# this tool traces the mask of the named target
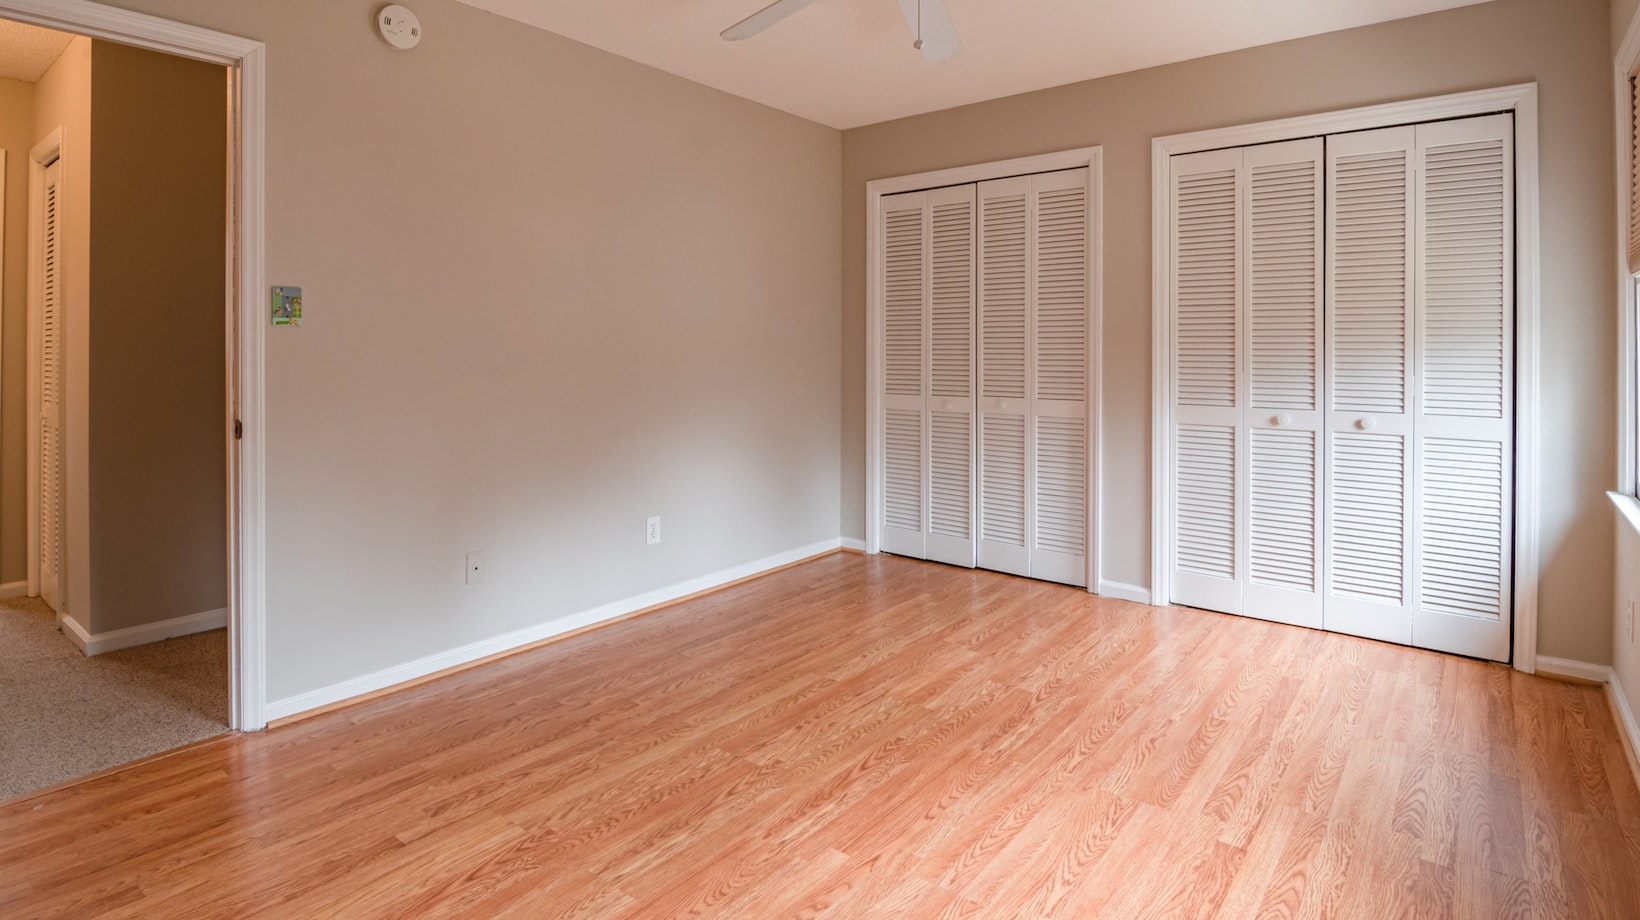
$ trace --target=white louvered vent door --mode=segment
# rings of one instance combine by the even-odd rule
[[[985,568],[1028,577],[1029,573],[1030,440],[1029,397],[1031,367],[1032,233],[1029,204],[1031,184],[1029,176],[984,182],[978,189],[979,307],[979,531],[978,564]]]
[[[1248,474],[1246,536],[1237,542],[1245,554],[1241,569],[1246,572],[1242,612],[1250,616],[1310,627],[1322,626],[1322,382],[1323,142],[1318,138],[1246,148],[1246,223],[1247,455],[1244,461]]]
[[[979,281],[980,452],[979,457],[980,567],[1078,586],[1088,585],[1088,366],[1090,298],[1088,169],[1080,168],[979,183]]]
[[[930,191],[931,226],[929,303],[930,369],[928,405],[930,454],[927,559],[970,567],[976,562],[975,515],[974,311],[975,215],[974,192],[972,185]]]
[[[1089,283],[1088,170],[1083,168],[1033,176],[1030,203],[1034,244],[1032,250],[1032,415],[1033,444],[1030,570],[1031,577],[1079,586],[1087,586],[1088,504],[1088,461]]]
[[[974,202],[972,185],[885,197],[883,204],[882,257],[882,518],[879,534],[883,551],[972,567],[975,555],[974,462]]]
[[[62,430],[63,335],[60,219],[62,207],[60,196],[61,160],[47,166],[43,179],[39,236],[40,245],[39,388],[40,395],[38,425],[39,562],[40,596],[53,610],[59,610],[63,546],[64,457]]]
[[[1414,440],[1412,410],[1416,400],[1413,354],[1414,219],[1413,208],[1413,127],[1335,135],[1327,139],[1327,266],[1328,462],[1326,466],[1325,629],[1405,644],[1411,641]]]
[[[1241,375],[1243,286],[1242,205],[1243,150],[1231,149],[1172,157],[1171,199],[1173,262],[1169,273],[1174,312],[1172,368],[1172,495],[1170,596],[1175,603],[1240,614],[1244,577],[1238,535],[1244,532],[1246,481],[1241,458],[1245,448]]]
[[[882,515],[880,540],[883,551],[922,558],[926,555],[928,464],[926,405],[928,354],[927,306],[929,287],[930,210],[927,193],[911,193],[883,199],[882,310]]]
[[[1509,659],[1511,630],[1514,367],[1514,230],[1512,117],[1496,115],[1417,126],[1416,144],[1419,277],[1417,287],[1418,364],[1421,381],[1416,425],[1418,445],[1416,583],[1412,644],[1501,662]]]

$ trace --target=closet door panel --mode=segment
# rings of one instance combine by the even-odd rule
[[[1422,269],[1418,284],[1421,388],[1418,420],[1420,521],[1417,550],[1418,576],[1412,640],[1419,646],[1501,661],[1509,659],[1512,568],[1514,313],[1512,118],[1507,114],[1418,126],[1416,154],[1420,170],[1418,239]]]
[[[930,510],[927,541],[927,559],[970,567],[976,562],[974,465],[975,461],[975,237],[974,188],[970,186],[930,191],[931,229],[929,288],[930,368],[928,407]]]
[[[1088,484],[1089,263],[1088,170],[1083,168],[1031,176],[1032,282],[1031,340],[1032,344],[1032,529],[1030,539],[1030,575],[1035,578],[1079,586],[1087,586]]]
[[[882,438],[883,456],[881,547],[888,552],[923,558],[926,552],[927,441],[925,435],[925,412],[927,365],[927,318],[929,223],[928,195],[919,192],[885,198],[883,212],[883,399]]]
[[[1322,381],[1321,377],[1324,147],[1320,138],[1246,148],[1245,159],[1247,190],[1246,264],[1247,394],[1245,467],[1249,478],[1242,570],[1247,573],[1242,613],[1260,618],[1317,628],[1322,624]]]
[[[1328,208],[1327,410],[1325,627],[1330,630],[1405,644],[1411,641],[1415,476],[1412,405],[1415,401],[1413,322],[1414,247],[1413,128],[1406,127],[1328,137]]]
[[[884,200],[883,307],[883,519],[879,534],[884,551],[970,566],[974,563],[974,391],[973,315],[974,219],[973,186],[891,196]]]
[[[1169,275],[1174,308],[1173,353],[1173,480],[1171,598],[1175,603],[1240,614],[1244,574],[1238,537],[1244,530],[1245,492],[1243,417],[1240,371],[1244,325],[1242,321],[1242,150],[1221,150],[1172,158],[1173,264]]]
[[[1029,409],[1032,277],[1030,207],[1030,176],[981,183],[978,191],[979,225],[979,369],[980,373],[979,530],[978,562],[983,568],[1029,576],[1030,490]]]

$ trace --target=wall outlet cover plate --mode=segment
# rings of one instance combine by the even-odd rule
[[[271,292],[272,325],[277,326],[300,326],[302,317],[302,288],[293,286],[273,286]]]

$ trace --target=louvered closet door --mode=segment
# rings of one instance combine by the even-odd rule
[[[39,524],[39,570],[41,598],[54,610],[60,610],[64,460],[62,429],[62,340],[60,215],[61,211],[60,190],[61,160],[51,163],[44,171],[40,219],[40,323],[38,335],[40,386],[38,458]]]
[[[883,487],[880,541],[884,551],[972,567],[975,560],[974,517],[974,188],[961,187],[885,197],[883,211],[883,392],[882,401]]]
[[[1319,138],[1293,142],[1250,147],[1245,150],[1246,204],[1245,302],[1246,306],[1246,454],[1241,461],[1248,474],[1246,533],[1238,542],[1245,580],[1242,614],[1308,627],[1321,627],[1323,411],[1321,365],[1322,338],[1323,216],[1322,185],[1325,146]]]
[[[1172,598],[1179,603],[1301,625],[1320,626],[1322,412],[1320,371],[1322,232],[1321,203],[1322,141],[1306,140],[1176,157],[1173,162],[1174,253],[1171,296],[1175,305],[1174,368],[1174,494]]]
[[[1088,416],[1089,280],[1088,170],[1084,168],[987,182],[979,184],[979,361],[978,564],[985,568],[1080,586],[1087,585],[1088,499]]]
[[[1330,630],[1406,644],[1412,635],[1415,452],[1413,414],[1417,399],[1414,353],[1414,128],[1406,127],[1328,137],[1328,260],[1327,353],[1329,375],[1325,627]]]
[[[1170,291],[1175,313],[1173,335],[1172,528],[1170,596],[1175,603],[1232,613],[1241,613],[1244,572],[1237,535],[1245,531],[1243,403],[1239,370],[1242,360],[1242,198],[1243,150],[1233,149],[1172,157],[1173,260]]]
[[[1498,115],[1417,126],[1416,135],[1419,273],[1417,280],[1417,362],[1422,383],[1417,393],[1418,521],[1414,546],[1417,573],[1411,637],[1414,645],[1500,661],[1509,659],[1512,570],[1514,279],[1513,148],[1511,115]]]

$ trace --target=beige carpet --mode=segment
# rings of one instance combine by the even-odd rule
[[[0,801],[228,731],[228,686],[226,630],[216,630],[86,658],[56,627],[53,613],[38,599],[0,600]]]

